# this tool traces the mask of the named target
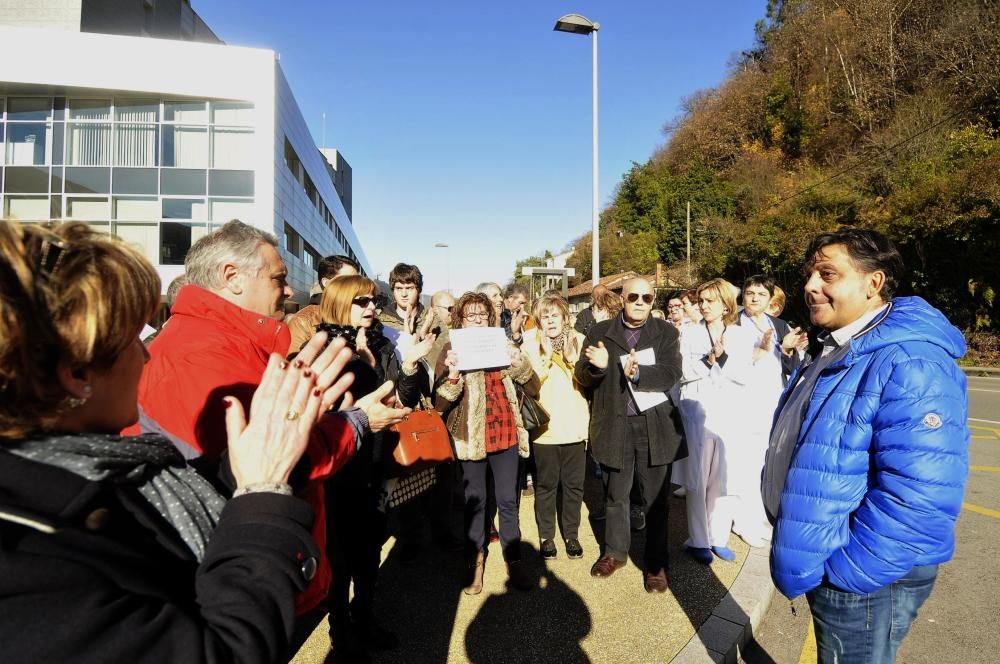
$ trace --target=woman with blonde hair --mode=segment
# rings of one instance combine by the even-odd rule
[[[365,659],[367,649],[383,650],[398,647],[399,643],[395,635],[376,621],[373,611],[377,578],[386,531],[386,513],[379,507],[384,479],[384,461],[391,456],[399,434],[384,431],[368,435],[359,451],[343,469],[327,481],[327,548],[333,576],[328,601],[330,633],[335,655],[347,660]],[[433,347],[435,335],[429,334],[409,345],[402,361],[398,359],[392,342],[382,334],[376,311],[382,301],[377,284],[363,275],[346,275],[328,280],[319,305],[321,322],[316,328],[334,338],[344,338],[354,354],[346,368],[356,376],[351,391],[355,400],[370,394],[386,381],[393,381],[401,405],[414,408],[429,386],[429,378],[421,361]],[[350,602],[350,588],[353,580],[354,598]]]
[[[734,420],[733,406],[740,398],[750,360],[751,342],[736,323],[738,314],[732,284],[718,277],[703,284],[697,290],[701,323],[686,326],[680,340],[683,370],[680,393],[680,407],[689,453],[685,466],[686,503],[689,537],[685,544],[690,554],[700,563],[711,564],[714,554],[725,561],[736,558],[728,544],[736,498],[727,496],[727,446],[734,444],[739,425]]]
[[[576,560],[584,555],[579,540],[579,529],[586,468],[586,441],[588,437],[589,408],[580,386],[574,379],[574,369],[580,355],[584,336],[570,327],[568,305],[560,295],[540,297],[533,305],[532,315],[539,325],[533,335],[527,337],[522,347],[541,383],[539,402],[549,415],[549,423],[534,432],[533,446],[537,472],[534,505],[540,540],[540,553],[545,560],[555,558],[556,502],[558,491],[563,490],[560,510],[562,535],[567,556]]]
[[[436,367],[435,406],[445,417],[454,442],[456,457],[461,462],[465,500],[465,532],[469,557],[465,593],[473,596],[482,592],[487,548],[487,496],[490,491],[486,471],[491,470],[494,479],[493,488],[500,519],[499,537],[511,584],[520,590],[528,590],[534,585],[521,558],[521,536],[518,511],[518,458],[529,455],[528,436],[521,416],[515,384],[520,385],[525,392],[537,398],[540,384],[530,363],[515,345],[509,344],[510,365],[503,368],[460,371],[460,359],[449,343],[444,346]],[[497,312],[487,294],[466,292],[452,308],[452,329],[496,327]]]
[[[306,448],[310,431],[321,413],[344,393],[351,379],[337,380],[349,356],[338,342],[322,352],[323,334],[308,343],[295,366],[273,354],[252,402],[248,424],[239,400],[226,396],[229,468],[237,488],[228,502],[188,465],[170,441],[158,435],[120,436],[118,432],[138,420],[138,382],[149,356],[138,335],[159,306],[160,282],[153,266],[133,247],[78,222],[50,227],[0,222],[0,482],[0,637],[4,661],[97,662],[120,661],[285,662],[295,620],[295,597],[313,576],[318,555],[309,530],[313,516],[307,504],[291,495],[290,475]]]

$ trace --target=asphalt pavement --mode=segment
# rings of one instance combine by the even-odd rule
[[[968,381],[971,470],[962,513],[957,524],[955,557],[949,563],[942,565],[933,593],[922,608],[898,654],[897,662],[909,664],[935,664],[946,663],[991,664],[1000,660],[1000,559],[997,548],[1000,538],[1000,374],[987,376],[969,375]],[[743,653],[743,660],[749,664],[794,664],[816,661],[814,640],[809,632],[810,617],[804,596],[792,602],[776,594],[750,648]]]

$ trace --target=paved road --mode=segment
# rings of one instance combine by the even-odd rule
[[[936,664],[944,662],[989,663],[1000,661],[1000,557],[996,554],[1000,538],[1000,377],[970,377],[968,382],[972,439],[970,449],[971,469],[963,512],[957,525],[957,545],[954,559],[942,567],[933,593],[921,610],[908,637],[898,655],[897,662],[909,664]],[[802,597],[791,603],[777,594],[756,636],[756,642],[743,657],[748,664],[792,664],[815,661],[814,643],[808,633],[810,620],[806,603]]]

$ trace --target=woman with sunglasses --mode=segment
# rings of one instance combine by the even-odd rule
[[[399,646],[395,635],[374,621],[373,607],[381,550],[386,535],[386,515],[380,508],[384,461],[392,453],[399,436],[391,431],[383,431],[366,440],[354,458],[339,472],[327,481],[327,548],[333,575],[329,599],[331,641],[337,661],[358,661],[367,658],[367,649],[392,649]],[[365,276],[353,275],[334,278],[326,285],[320,304],[321,324],[316,327],[333,338],[344,337],[354,354],[347,368],[356,376],[350,392],[355,400],[371,393],[388,381],[394,382],[400,403],[406,407],[415,407],[430,381],[421,360],[430,350],[435,339],[433,334],[410,346],[401,363],[392,344],[382,333],[376,314],[381,302],[377,284]],[[348,602],[352,580],[354,585],[354,602]]]
[[[728,447],[735,444],[740,430],[736,409],[743,397],[753,343],[736,322],[738,314],[733,286],[727,281],[718,277],[703,284],[696,290],[702,322],[686,326],[681,336],[683,375],[681,379],[680,406],[689,453],[685,466],[686,503],[689,537],[685,544],[690,555],[702,564],[712,564],[715,555],[728,562],[736,557],[727,544],[739,498],[727,495]]]
[[[528,456],[528,433],[523,426],[515,384],[521,385],[525,392],[537,398],[539,391],[539,381],[530,363],[512,343],[509,347],[510,365],[505,368],[468,371],[459,371],[459,358],[449,342],[444,348],[436,368],[435,403],[438,411],[446,414],[457,457],[463,470],[465,498],[465,529],[469,560],[466,594],[473,595],[482,593],[487,544],[487,468],[492,472],[494,492],[500,518],[500,540],[511,584],[521,590],[530,590],[532,582],[521,560],[521,539],[518,510],[518,458]],[[452,329],[496,326],[497,313],[488,295],[468,292],[461,297],[452,309]]]
[[[52,227],[0,222],[0,470],[0,659],[11,662],[285,662],[295,619],[295,593],[304,589],[316,570],[317,552],[310,533],[313,515],[307,504],[291,495],[290,473],[306,449],[309,433],[326,403],[340,398],[350,380],[336,380],[349,356],[339,341],[320,354],[325,337],[320,334],[305,346],[296,367],[273,355],[252,400],[248,424],[240,401],[227,397],[228,465],[237,488],[228,502],[188,465],[170,441],[158,435],[120,436],[118,432],[138,420],[137,395],[140,376],[149,356],[138,334],[160,305],[160,281],[154,268],[135,248],[78,222]]]

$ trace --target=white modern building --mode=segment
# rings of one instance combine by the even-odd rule
[[[368,275],[373,273],[351,223],[350,167],[336,151],[321,152],[315,144],[273,51],[194,41],[196,33],[210,42],[217,39],[195,15],[190,36],[168,39],[83,32],[72,23],[31,28],[5,17],[0,3],[0,213],[0,218],[23,221],[79,219],[139,245],[158,269],[165,285],[183,271],[183,260],[193,241],[234,217],[278,235],[297,301],[305,302],[315,278],[314,264],[324,255],[345,254],[354,257]],[[173,3],[191,11],[186,0]]]

